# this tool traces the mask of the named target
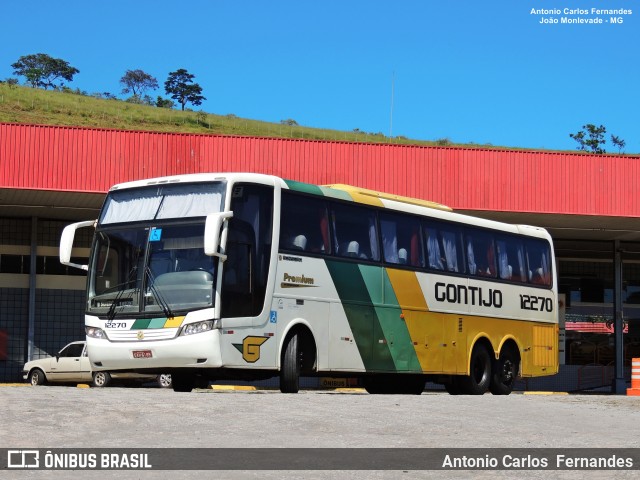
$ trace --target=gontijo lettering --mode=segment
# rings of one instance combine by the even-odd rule
[[[442,302],[465,304],[488,307],[502,308],[503,300],[501,291],[497,289],[485,289],[484,292],[482,287],[469,286],[454,284],[446,284],[442,282],[435,282],[435,297],[437,301]]]

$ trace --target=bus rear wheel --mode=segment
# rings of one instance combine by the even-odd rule
[[[497,359],[494,363],[489,389],[493,395],[508,395],[512,392],[519,369],[519,359],[513,348],[507,347],[501,351],[498,361]]]
[[[470,375],[461,377],[459,380],[460,393],[468,395],[483,395],[488,390],[491,380],[492,363],[491,358],[487,349],[483,344],[477,344],[473,349],[470,361]]]
[[[299,381],[301,369],[301,357],[298,345],[298,334],[295,333],[290,336],[282,356],[280,375],[280,389],[282,393],[298,393],[299,389]]]

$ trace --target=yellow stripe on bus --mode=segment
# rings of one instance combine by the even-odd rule
[[[186,316],[179,316],[177,317],[172,317],[167,319],[164,325],[164,328],[175,328],[180,327],[185,317]]]

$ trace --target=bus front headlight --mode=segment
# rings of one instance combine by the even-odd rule
[[[188,324],[183,328],[182,335],[190,335],[204,332],[212,330],[214,321],[212,320],[208,320],[206,321],[198,322],[196,323]]]
[[[100,339],[106,339],[107,337],[105,332],[100,328],[87,326],[85,329],[86,333],[87,336],[90,337]]]

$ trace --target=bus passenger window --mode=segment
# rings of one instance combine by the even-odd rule
[[[503,279],[510,280],[512,276],[513,268],[510,264],[506,244],[506,242],[498,240],[496,244],[498,256],[498,268],[499,278]]]
[[[496,277],[496,265],[493,236],[489,233],[480,230],[470,229],[466,232],[467,259],[469,274],[487,277]]]
[[[519,282],[527,282],[527,276],[525,273],[524,248],[522,241],[518,237],[512,236],[499,236],[496,241],[498,270],[499,278]]]
[[[429,268],[442,271],[444,268],[444,263],[446,260],[442,251],[440,243],[438,239],[437,230],[434,228],[426,228],[427,244],[428,266]]]
[[[377,238],[376,219],[375,213],[369,209],[351,205],[339,204],[335,204],[332,208],[332,220],[336,254],[342,257],[358,258],[365,260],[379,260],[380,255]]]
[[[330,253],[327,211],[324,200],[306,197],[289,192],[282,192],[282,205],[280,239],[279,245],[280,249],[314,253]]]
[[[458,262],[457,244],[455,234],[451,232],[443,232],[443,242],[445,253],[445,257],[448,271],[457,272],[459,271]]]
[[[526,245],[526,252],[528,267],[528,277],[529,283],[549,286],[551,285],[550,262],[550,250],[548,244],[541,240],[527,240]]]
[[[415,267],[424,267],[424,258],[420,230],[420,220],[411,216],[388,212],[380,212],[380,223],[382,236],[384,259],[388,263],[409,265]]]

